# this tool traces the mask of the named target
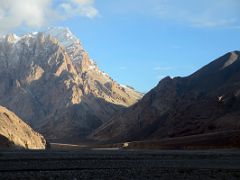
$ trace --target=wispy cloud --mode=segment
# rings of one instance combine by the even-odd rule
[[[75,15],[85,16],[89,18],[93,18],[97,16],[99,14],[98,10],[94,7],[94,0],[69,0],[71,1],[67,1],[60,4],[59,6],[65,13],[65,15],[70,16],[77,16]]]
[[[164,20],[183,23],[188,24],[194,27],[225,27],[235,25],[239,25],[240,23],[239,16],[240,18],[240,13],[239,9],[240,5],[240,0],[200,0],[202,1],[196,0],[159,0],[159,5],[155,6],[154,11],[158,17]]]
[[[6,33],[13,30],[23,26],[30,28],[38,28],[51,23],[50,21],[65,19],[69,18],[73,16],[81,16],[91,18],[98,16],[98,12],[94,5],[95,0],[63,0],[59,1],[49,0],[0,0],[0,33]]]
[[[238,26],[231,26],[228,28],[233,29],[240,29],[240,25]]]
[[[122,66],[118,68],[121,70],[127,70],[127,67],[126,66]]]
[[[167,67],[161,66],[157,66],[153,68],[153,70],[158,71],[168,71],[173,69],[173,67]]]
[[[240,25],[240,13],[239,9],[240,5],[240,0],[141,0],[141,2],[138,0],[122,0],[120,1],[104,0],[108,2],[107,5],[110,6],[108,9],[111,13],[121,15],[126,15],[128,16],[133,14],[135,15],[156,17],[160,19],[169,23],[177,23],[185,25],[192,27],[210,28],[217,27],[226,27],[236,25]]]

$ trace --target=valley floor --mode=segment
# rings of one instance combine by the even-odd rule
[[[139,180],[144,179],[175,179],[191,179],[198,180],[202,179],[206,180],[211,179],[240,179],[240,150],[206,150],[202,151],[158,150],[120,150],[116,149],[95,149],[72,151],[12,151],[10,152],[0,151],[0,179],[69,179],[73,180],[82,179],[135,179]]]

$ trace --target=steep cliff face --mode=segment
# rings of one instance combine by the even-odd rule
[[[0,106],[0,149],[23,149],[45,149],[46,147],[46,141],[43,137],[43,136],[36,132],[32,130],[30,126],[29,126],[25,123],[18,117],[15,114],[4,107]]]
[[[155,88],[145,95],[141,101],[114,117],[108,122],[104,124],[92,134],[92,138],[100,140],[113,140],[117,141],[130,140],[159,139],[169,137],[175,137],[221,131],[236,130],[240,129],[240,115],[239,111],[240,107],[240,51],[235,51],[227,54],[214,61],[193,74],[185,78],[173,78],[168,77],[162,80]]]
[[[87,53],[83,48],[79,40],[66,28],[53,28],[41,33],[31,33],[20,37],[10,34],[0,38],[0,103],[5,106],[10,108],[34,128],[47,135],[46,137],[50,139],[69,138],[77,140],[83,138],[93,130],[107,120],[112,114],[121,109],[129,106],[135,103],[141,98],[141,94],[129,88],[123,87],[113,80],[106,74],[101,71],[93,61],[89,58]]]

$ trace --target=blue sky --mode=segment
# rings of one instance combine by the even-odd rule
[[[67,26],[79,37],[91,58],[95,60],[101,69],[109,74],[112,78],[121,83],[132,86],[142,92],[147,92],[157,84],[159,80],[166,76],[186,76],[218,57],[229,51],[240,49],[240,0],[144,0],[59,0],[24,0],[19,2],[26,2],[22,9],[26,9],[23,17],[14,18],[14,14],[8,9],[18,0],[0,0],[1,4],[6,4],[0,10],[0,21],[1,25],[4,21],[13,22],[4,27],[0,27],[0,33],[14,32],[21,33],[26,31],[39,30],[43,29],[49,26]],[[32,16],[29,7],[33,10],[36,5],[38,12]],[[19,4],[14,10],[19,10]],[[6,14],[7,9],[10,13]]]

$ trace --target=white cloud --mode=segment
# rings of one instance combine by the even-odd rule
[[[85,5],[94,4],[94,0],[73,0],[73,1],[82,5]]]
[[[0,24],[1,24],[0,28],[0,32],[5,32],[13,29],[18,27],[22,25],[32,27],[39,27],[41,26],[45,23],[45,19],[49,16],[51,12],[50,11],[51,0],[24,0],[20,1],[16,0],[0,0],[0,5],[1,3],[0,10]]]
[[[98,12],[96,8],[94,8],[94,0],[63,0],[59,2],[52,0],[0,0],[0,33],[8,33],[8,32],[21,27],[34,28],[39,28],[48,24],[52,21],[61,20],[69,18],[73,16],[81,16],[91,18],[97,16]]]

